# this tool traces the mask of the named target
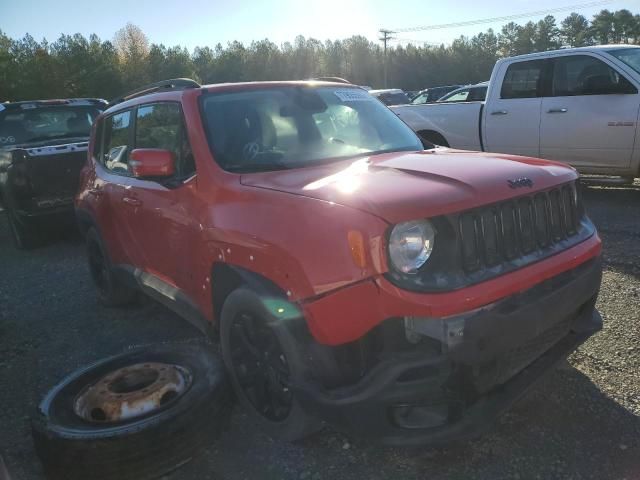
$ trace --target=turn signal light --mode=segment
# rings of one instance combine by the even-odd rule
[[[355,265],[361,268],[366,268],[366,253],[364,244],[364,240],[361,232],[352,230],[348,232],[348,243],[350,248],[350,252]]]

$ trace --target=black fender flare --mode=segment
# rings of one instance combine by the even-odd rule
[[[274,297],[283,300],[288,301],[288,296],[286,292],[274,282],[268,278],[260,274],[242,267],[222,262],[217,262],[212,266],[211,273],[213,310],[216,321],[216,327],[218,326],[223,304],[228,295],[239,287],[244,286],[262,296]]]

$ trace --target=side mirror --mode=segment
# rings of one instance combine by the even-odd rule
[[[150,149],[144,148],[133,150],[130,155],[129,165],[134,177],[138,178],[153,177],[159,178],[173,176],[175,172],[175,157],[172,151],[160,149]]]

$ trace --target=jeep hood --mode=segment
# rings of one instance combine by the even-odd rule
[[[576,179],[577,175],[574,170],[560,163],[526,157],[455,150],[439,148],[421,152],[397,152],[357,158],[330,164],[269,172],[243,174],[240,180],[243,185],[279,191],[352,207],[375,215],[390,223],[396,223],[413,219],[435,216],[464,210],[541,190]],[[517,187],[509,183],[521,179],[529,179],[518,183]]]

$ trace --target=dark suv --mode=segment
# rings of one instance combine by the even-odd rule
[[[0,200],[7,213],[11,231],[16,247],[27,248],[37,244],[44,228],[64,223],[74,227],[73,198],[78,189],[80,171],[86,161],[89,136],[93,121],[106,106],[107,102],[99,99],[62,99],[58,100],[39,100],[0,104]]]
[[[581,203],[575,170],[562,164],[532,158],[441,149],[423,143],[395,114],[361,88],[346,84],[326,82],[263,82],[201,86],[190,80],[172,80],[146,87],[114,103],[97,121],[75,206],[86,239],[90,269],[101,300],[108,305],[128,304],[140,290],[163,303],[220,341],[222,354],[239,402],[273,434],[293,440],[315,430],[322,420],[392,444],[439,442],[478,433],[540,377],[602,326],[595,305],[601,281],[600,240]]]

